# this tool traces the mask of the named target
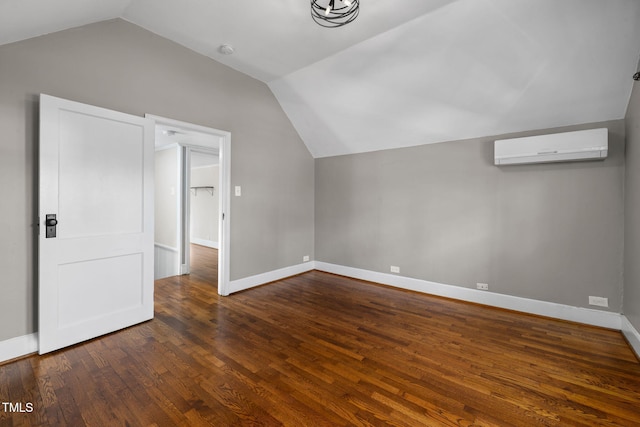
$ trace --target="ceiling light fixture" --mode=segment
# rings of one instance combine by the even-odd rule
[[[331,28],[339,27],[347,24],[355,20],[359,13],[359,0],[311,0],[311,16],[316,23],[324,27]]]

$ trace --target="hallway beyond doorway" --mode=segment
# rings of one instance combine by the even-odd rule
[[[216,249],[194,244],[190,244],[191,264],[191,270],[189,276],[191,280],[201,280],[213,285],[214,289],[217,289],[218,277],[218,250]]]

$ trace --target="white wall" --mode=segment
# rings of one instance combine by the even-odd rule
[[[206,186],[214,186],[213,195],[208,190],[200,189],[196,191],[191,190],[191,214],[190,218],[191,238],[192,243],[218,248],[218,222],[219,200],[219,165],[196,168],[191,170],[191,187]]]
[[[179,274],[178,224],[179,168],[179,146],[155,152],[155,235],[154,260],[154,278],[158,279]]]
[[[179,184],[178,176],[179,168],[179,149],[176,145],[175,147],[158,151],[155,154],[155,243],[174,248],[178,248],[178,206]]]

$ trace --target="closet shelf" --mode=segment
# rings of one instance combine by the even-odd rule
[[[213,196],[214,191],[214,187],[212,186],[193,186],[195,187],[190,187],[193,192],[195,196],[197,196],[198,190],[204,190],[208,192]]]

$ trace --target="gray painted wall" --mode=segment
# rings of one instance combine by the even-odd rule
[[[640,331],[640,84],[635,82],[625,120],[627,141],[626,142],[625,213],[625,250],[624,289],[624,305],[623,312],[632,324],[636,330]]]
[[[232,132],[231,184],[243,186],[243,197],[231,199],[231,278],[236,279],[300,263],[304,254],[313,255],[314,161],[269,89],[265,84],[122,20],[112,20],[60,32],[0,47],[0,128],[4,131],[0,143],[0,270],[2,274],[0,290],[0,341],[34,332],[36,324],[35,256],[36,252],[34,219],[37,202],[35,158],[37,150],[38,94],[43,93],[142,116],[149,113]]]
[[[598,127],[609,127],[610,157],[602,162],[567,163],[497,167],[493,165],[493,137],[483,138],[360,154],[316,159],[316,260],[375,271],[389,273],[391,265],[399,266],[404,276],[475,289],[477,282],[489,283],[489,291],[587,308],[589,295],[609,298],[609,311],[621,312],[622,302],[624,137],[624,120],[604,123],[534,132],[538,134]],[[511,137],[535,134],[530,132],[500,136]]]

